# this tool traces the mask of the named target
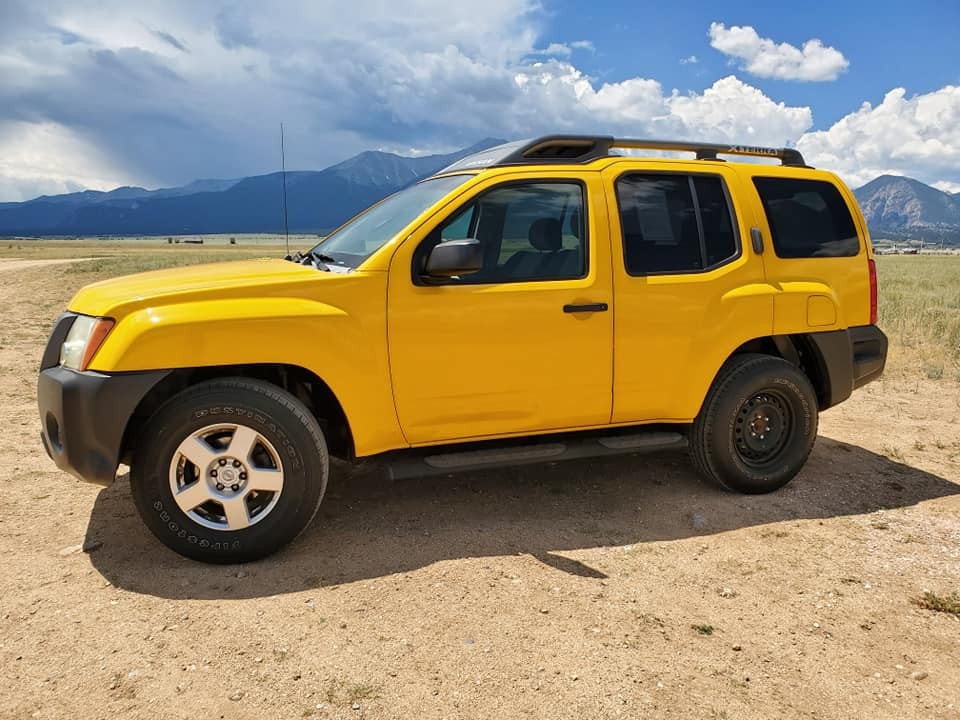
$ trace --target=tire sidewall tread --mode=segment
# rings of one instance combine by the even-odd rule
[[[771,492],[785,485],[801,470],[813,448],[818,428],[818,410],[815,392],[809,380],[799,368],[778,357],[758,354],[735,355],[721,368],[691,429],[690,450],[692,462],[700,474],[730,491],[752,494]],[[733,430],[739,409],[753,395],[777,385],[793,408],[795,425],[802,428],[802,432],[793,432],[780,464],[776,468],[760,471],[743,463],[736,450]]]
[[[318,422],[304,405],[288,392],[267,382],[244,378],[227,378],[200,383],[170,398],[148,421],[135,449],[130,475],[132,493],[139,513],[152,533],[174,551],[197,560],[216,563],[247,562],[271,554],[294,539],[310,525],[318,510],[326,488],[329,472],[329,458],[325,440]],[[267,517],[245,529],[237,531],[221,531],[201,526],[180,510],[173,498],[169,485],[169,468],[173,453],[184,437],[198,429],[218,422],[246,424],[269,440],[281,457],[284,473],[284,486],[277,504]]]

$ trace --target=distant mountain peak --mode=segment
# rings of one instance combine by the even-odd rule
[[[960,242],[960,197],[939,190],[911,177],[885,174],[873,180],[854,191],[872,234],[899,237],[913,236],[936,240],[943,239],[952,242]]]
[[[91,191],[39,198],[23,203],[0,203],[0,235],[142,235],[238,232],[281,232],[282,213],[279,207],[281,172],[234,180],[197,180],[181,187],[152,190],[130,187],[118,188],[109,192]],[[504,142],[494,138],[486,138],[454,153],[409,157],[378,150],[368,150],[320,171],[292,171],[286,173],[290,229],[299,232],[319,232],[331,229],[382,198],[434,173],[465,156]]]

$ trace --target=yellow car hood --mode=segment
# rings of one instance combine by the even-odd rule
[[[175,300],[179,302],[212,297],[219,299],[246,298],[257,295],[280,295],[287,286],[316,282],[344,276],[279,259],[258,259],[198,265],[147,272],[115,278],[91,284],[81,289],[69,303],[69,310],[88,315],[117,317],[139,308],[166,304]]]

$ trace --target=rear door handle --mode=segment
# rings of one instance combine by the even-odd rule
[[[608,310],[608,303],[591,303],[589,304],[567,304],[563,306],[563,312],[566,313],[591,312],[604,312]]]

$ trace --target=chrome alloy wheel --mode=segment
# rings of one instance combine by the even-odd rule
[[[275,507],[282,492],[284,477],[281,459],[275,448],[264,436],[247,426],[228,423],[206,426],[194,432],[181,442],[172,457],[169,472],[170,490],[179,508],[194,521],[208,528],[223,531],[241,530],[263,520]]]

